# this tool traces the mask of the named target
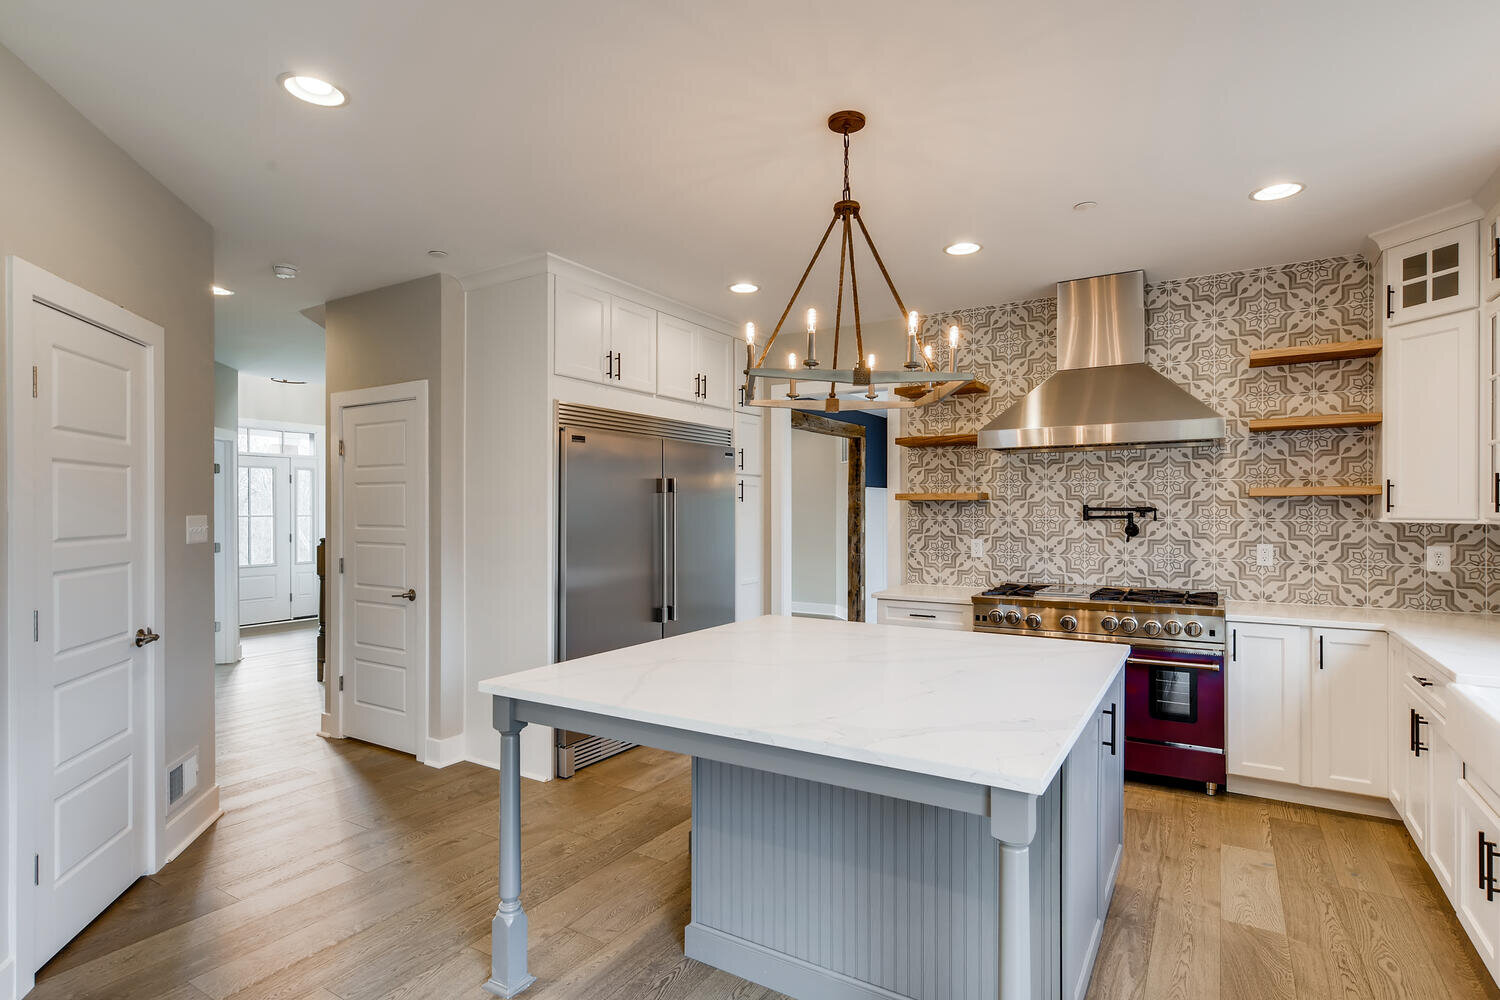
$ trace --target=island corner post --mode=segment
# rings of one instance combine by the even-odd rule
[[[536,981],[527,968],[527,919],[520,902],[521,878],[519,734],[527,722],[578,727],[694,757],[694,858],[693,917],[684,932],[686,955],[773,989],[814,1000],[868,1000],[876,997],[947,996],[993,1000],[1052,1000],[1065,994],[1065,982],[1075,980],[1063,942],[1068,905],[1062,888],[1064,766],[1040,795],[977,784],[494,695],[493,723],[501,735],[500,777],[499,906],[492,924],[492,973],[484,988],[497,997],[515,997]],[[716,900],[700,898],[700,865],[737,865],[739,858],[724,850],[716,860],[710,832],[720,818],[705,808],[706,842],[699,844],[700,778],[719,768],[738,772],[733,780],[789,781],[844,797],[860,796],[860,822],[874,819],[881,806],[924,811],[916,827],[887,823],[883,836],[900,837],[903,829],[932,828],[934,815],[968,845],[968,860],[956,862],[989,936],[962,922],[949,926],[955,938],[980,938],[979,945],[933,941],[932,912],[870,906],[867,918],[910,938],[925,937],[928,943],[915,942],[913,962],[928,962],[924,976],[928,983],[963,974],[945,967],[955,963],[971,970],[966,990],[937,992],[929,987],[900,990],[794,955],[777,954],[763,942],[734,936],[699,916],[699,909],[712,910]],[[787,827],[826,818],[827,800],[810,811],[785,817]],[[1087,725],[1068,756],[1090,759],[1095,752]],[[915,836],[895,853],[933,851],[934,843]],[[1084,944],[1085,982],[1098,943]],[[834,849],[818,860],[829,867],[844,864]],[[1103,700],[1120,697],[1121,674]],[[725,878],[706,878],[722,896]],[[705,798],[722,801],[727,782]],[[956,874],[946,888],[958,892],[960,880]],[[803,888],[803,898],[819,894],[820,889]]]

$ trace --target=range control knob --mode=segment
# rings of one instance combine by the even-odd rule
[[[1132,634],[1138,629],[1138,623],[1136,619],[1132,617],[1125,617],[1120,622],[1119,626],[1121,631],[1126,634]]]
[[[1152,637],[1160,635],[1162,630],[1161,624],[1155,620],[1147,620],[1141,628],[1145,635]]]
[[[1076,631],[1078,625],[1078,621],[1076,617],[1072,615],[1065,615],[1060,619],[1059,624],[1062,630],[1070,632]]]
[[[1039,615],[1033,613],[1027,615],[1025,619],[1025,624],[1032,629],[1040,629],[1042,621]]]
[[[987,617],[989,621],[998,624],[1002,621],[1004,617],[1003,613],[998,609],[994,609],[988,612]]]
[[[1022,619],[1021,613],[1018,610],[1012,609],[1005,613],[1004,617],[1007,624],[1013,626],[1018,625]]]
[[[1201,636],[1203,632],[1203,626],[1197,622],[1188,622],[1185,627],[1186,635],[1193,638],[1197,638]]]
[[[1107,632],[1114,632],[1119,624],[1118,620],[1113,616],[1106,616],[1099,622],[1102,629]]]
[[[1175,637],[1182,633],[1183,627],[1181,623],[1175,620],[1168,620],[1165,624],[1164,628],[1167,635]]]

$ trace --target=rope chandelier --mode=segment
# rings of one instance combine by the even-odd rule
[[[833,215],[773,331],[757,357],[754,324],[746,324],[745,398],[751,405],[834,412],[843,409],[886,409],[919,407],[937,401],[973,383],[974,375],[938,369],[933,357],[933,346],[923,341],[916,311],[908,312],[862,218],[859,203],[851,198],[849,175],[850,136],[864,127],[866,119],[860,111],[844,110],[830,115],[827,128],[843,137],[843,190],[833,209]],[[816,311],[808,309],[806,352],[799,366],[795,353],[789,353],[785,368],[769,367],[765,364],[808,278],[836,227],[841,227],[832,356],[829,368],[822,368],[816,356]],[[854,229],[856,225],[901,315],[907,319],[907,359],[900,369],[875,370],[875,356],[865,354],[855,259]],[[846,272],[852,310],[855,356],[852,368],[839,368]],[[770,383],[787,382],[787,392],[782,398],[771,395]],[[950,367],[956,344],[956,330],[949,351]],[[878,384],[892,388],[885,396],[876,390]]]

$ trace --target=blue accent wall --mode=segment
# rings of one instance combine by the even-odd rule
[[[864,411],[822,413],[818,415],[845,422],[866,427],[865,484],[866,488],[887,488],[887,425],[885,416]]]

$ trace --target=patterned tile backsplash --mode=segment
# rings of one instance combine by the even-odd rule
[[[907,503],[907,581],[981,587],[999,579],[1216,588],[1232,599],[1480,612],[1500,612],[1500,526],[1387,524],[1378,521],[1376,499],[1250,499],[1244,490],[1255,485],[1375,482],[1379,428],[1247,434],[1247,421],[1257,417],[1375,409],[1377,405],[1376,359],[1250,369],[1251,349],[1371,337],[1373,288],[1369,264],[1359,255],[1149,284],[1146,289],[1148,362],[1227,416],[1227,439],[1210,445],[1134,448],[1102,452],[1006,453],[970,448],[902,449],[910,490],[988,490],[991,503]],[[991,384],[989,396],[952,399],[905,414],[904,434],[975,431],[1054,370],[1056,310],[1051,298],[960,310],[927,318],[928,332],[960,326],[959,364]],[[1118,522],[1083,522],[1082,503],[1159,506],[1159,521],[1145,521],[1141,536],[1127,543]],[[1425,545],[1452,544],[1451,572],[1425,572]],[[1257,566],[1257,544],[1274,546],[1274,566]],[[983,540],[985,557],[971,557],[970,540]]]

